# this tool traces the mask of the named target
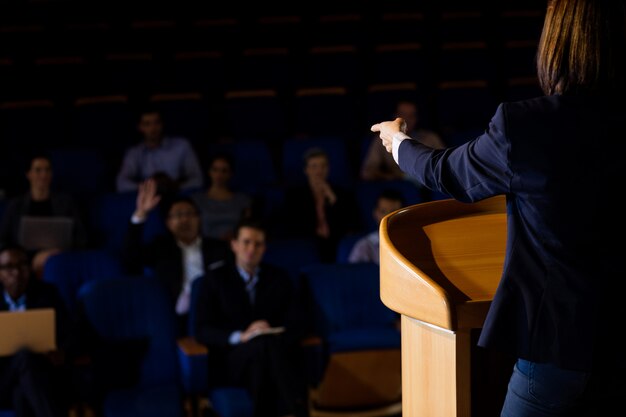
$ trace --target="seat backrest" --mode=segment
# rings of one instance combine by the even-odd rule
[[[179,366],[176,348],[176,327],[174,313],[166,291],[157,281],[147,277],[121,278],[91,281],[82,286],[79,292],[79,302],[86,319],[100,339],[109,342],[119,342],[137,340],[147,340],[147,349],[141,360],[139,385],[145,387],[179,383]]]
[[[347,235],[340,239],[337,249],[337,263],[349,263],[349,258],[352,251],[357,242],[368,234],[362,232],[358,233]]]
[[[393,327],[396,319],[395,313],[384,305],[380,299],[379,288],[379,266],[373,263],[360,263],[356,264],[321,264],[311,265],[303,268],[303,279],[310,292],[316,329],[323,336],[342,330],[378,327]]]
[[[136,193],[132,192],[120,193],[110,192],[98,196],[92,199],[89,210],[90,216],[89,223],[90,229],[90,233],[99,248],[109,251],[115,254],[119,254],[121,250],[124,237],[128,228],[129,223],[135,207]],[[148,241],[155,236],[166,232],[165,223],[158,209],[154,209],[149,215],[144,227],[144,241]]]
[[[252,193],[275,183],[277,179],[277,174],[270,148],[266,142],[258,140],[238,140],[233,142],[214,144],[209,147],[209,158],[215,154],[224,153],[231,155],[234,161],[233,174],[231,185],[236,189],[248,193]]]
[[[264,261],[274,265],[279,266],[287,270],[295,285],[298,285],[301,269],[306,266],[319,263],[320,257],[317,244],[315,240],[311,238],[278,238],[267,241],[267,248],[264,257]]]
[[[52,256],[48,259],[44,267],[43,276],[43,280],[50,282],[56,285],[70,313],[73,314],[76,309],[77,299],[79,290],[84,283],[95,280],[110,279],[122,276],[122,270],[119,258],[110,253],[103,250],[91,249],[93,250],[83,250],[62,252]]]
[[[405,206],[416,204],[420,203],[424,201],[420,188],[415,184],[407,180],[398,180],[361,181],[356,184],[356,197],[361,217],[360,221],[365,225],[367,231],[375,230],[378,226],[372,214],[377,202],[379,196],[384,190],[389,189],[399,192],[403,196]]]
[[[50,151],[50,159],[54,170],[53,183],[53,187],[59,191],[71,194],[78,200],[87,199],[94,195],[112,191],[114,182],[114,176],[110,169],[109,163],[104,155],[97,149],[77,148],[71,149],[54,149]]]

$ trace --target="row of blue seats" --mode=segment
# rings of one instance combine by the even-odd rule
[[[51,257],[46,267],[43,279],[57,285],[70,311],[75,314],[79,308],[85,308],[87,317],[105,341],[117,342],[129,339],[146,338],[150,340],[149,347],[142,359],[140,383],[135,387],[110,393],[104,404],[107,416],[180,416],[183,395],[198,395],[206,397],[222,417],[251,415],[251,404],[246,392],[240,388],[227,386],[209,389],[207,382],[208,371],[206,355],[188,355],[176,343],[174,332],[174,318],[167,298],[161,287],[149,277],[127,277],[122,273],[118,260],[104,251],[77,251]],[[313,354],[326,355],[339,352],[399,348],[400,336],[395,326],[396,315],[382,304],[379,297],[379,270],[376,264],[317,264],[314,259],[300,259],[300,264],[291,271],[298,286],[306,285],[314,301],[316,319],[314,333],[324,341]],[[316,377],[323,378],[323,366],[315,370]],[[267,260],[274,263],[284,257]]]

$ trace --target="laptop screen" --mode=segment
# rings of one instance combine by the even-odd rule
[[[74,224],[74,220],[68,217],[54,216],[38,217],[40,216],[22,216],[20,221],[19,238],[19,244],[27,250],[39,250],[56,248],[61,249],[66,249],[71,248]]]

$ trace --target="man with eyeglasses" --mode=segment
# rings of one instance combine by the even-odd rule
[[[34,353],[24,348],[13,355],[0,357],[0,409],[9,407],[14,411],[16,416],[54,417],[67,416],[68,410],[68,393],[63,391],[63,387],[67,387],[67,370],[65,357],[69,350],[70,332],[68,314],[62,299],[54,285],[34,278],[26,252],[20,247],[6,247],[0,251],[0,311],[20,311],[39,308],[51,308],[55,309],[57,350],[44,354]]]
[[[168,233],[157,237],[147,244],[143,243],[143,227],[149,213],[161,203],[161,197],[157,192],[156,180],[150,179],[141,184],[138,191],[135,210],[131,219],[124,243],[123,260],[128,273],[135,275],[144,274],[147,267],[154,275],[162,283],[170,293],[173,307],[179,319],[179,336],[187,335],[187,323],[192,284],[194,280],[224,263],[232,254],[226,242],[206,237],[201,235],[199,212],[193,201],[187,197],[177,197],[165,203],[165,223]]]

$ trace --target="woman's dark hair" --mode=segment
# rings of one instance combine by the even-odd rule
[[[548,6],[537,56],[537,69],[540,86],[546,95],[601,93],[623,91],[626,86],[626,0],[550,0]]]

